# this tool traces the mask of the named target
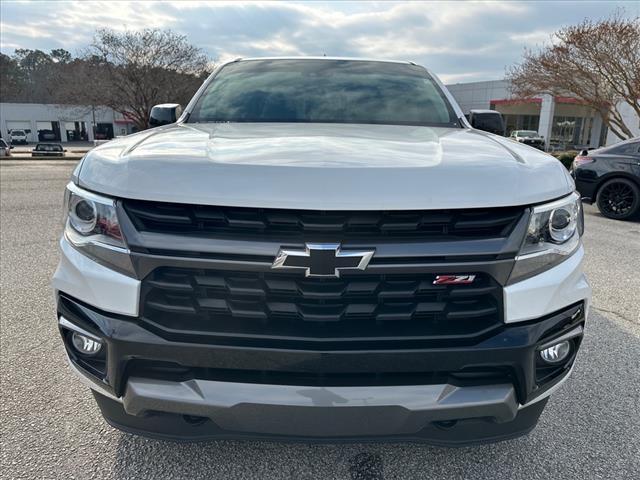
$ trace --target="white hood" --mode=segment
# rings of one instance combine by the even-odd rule
[[[235,123],[231,124],[181,124],[158,128],[107,143],[92,150],[86,157],[79,171],[79,184],[93,191],[117,197],[171,202],[245,207],[286,208],[331,210],[396,210],[494,207],[532,204],[556,198],[571,192],[574,188],[572,180],[559,161],[537,150],[506,139],[474,130],[403,126],[332,124],[266,124]]]

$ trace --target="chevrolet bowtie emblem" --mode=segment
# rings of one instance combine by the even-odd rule
[[[361,251],[349,250],[341,250],[341,245],[333,243],[313,244],[307,243],[304,250],[281,248],[272,265],[272,269],[303,269],[307,277],[340,277],[340,270],[365,270],[374,254],[374,250]]]

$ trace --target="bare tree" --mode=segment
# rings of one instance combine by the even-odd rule
[[[609,19],[597,22],[586,20],[577,25],[562,28],[552,36],[551,44],[537,51],[525,50],[523,62],[508,69],[507,78],[511,81],[513,93],[517,96],[525,98],[544,93],[555,95],[572,95],[597,111],[614,134],[623,139],[634,136],[619,109],[620,104],[627,102],[640,118],[640,17],[629,19],[619,13]]]
[[[98,84],[87,84],[83,95],[94,95],[90,103],[106,105],[131,118],[139,130],[147,128],[147,123],[151,108],[156,104],[168,102],[186,103],[195,92],[208,73],[211,67],[208,57],[198,48],[188,43],[185,36],[177,34],[169,30],[148,29],[140,31],[126,31],[122,33],[107,29],[102,29],[97,31],[85,61],[91,66],[91,70],[86,72],[88,78],[94,78]]]

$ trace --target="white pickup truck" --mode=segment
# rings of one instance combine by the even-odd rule
[[[27,133],[23,130],[11,130],[9,133],[9,139],[11,144],[27,144]]]
[[[253,438],[336,441],[362,439],[417,441],[448,445],[496,441],[525,434],[535,425],[551,393],[569,378],[580,346],[591,292],[583,273],[582,209],[571,178],[559,161],[535,149],[470,127],[454,100],[434,75],[415,63],[321,57],[241,59],[219,66],[182,112],[174,103],[152,109],[149,129],[93,148],[78,165],[66,190],[66,222],[55,279],[58,325],[72,367],[92,390],[107,422],[124,431],[167,439]]]

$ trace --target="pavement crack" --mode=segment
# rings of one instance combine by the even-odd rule
[[[616,311],[603,308],[594,306],[592,304],[592,308],[597,311],[611,314],[615,315],[620,318],[635,325],[637,322],[632,319],[627,317],[623,314],[620,313]],[[640,313],[639,316],[638,321],[640,321]]]

